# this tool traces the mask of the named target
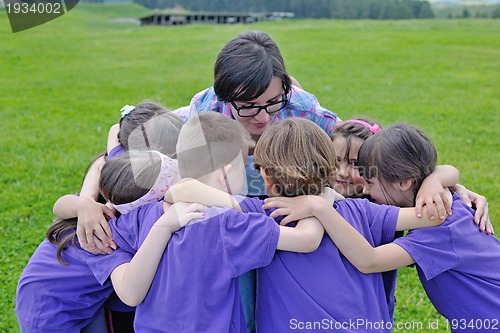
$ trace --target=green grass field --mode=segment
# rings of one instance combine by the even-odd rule
[[[193,94],[211,85],[215,58],[222,46],[238,33],[250,29],[266,31],[276,40],[282,51],[289,72],[299,80],[304,88],[317,96],[322,105],[336,112],[344,119],[366,115],[384,125],[400,120],[421,127],[434,139],[442,164],[452,164],[461,171],[461,182],[471,189],[488,197],[493,225],[500,233],[500,209],[498,173],[500,156],[500,140],[497,132],[500,124],[500,20],[351,21],[313,20],[256,23],[252,25],[195,25],[179,27],[143,27],[110,21],[110,17],[139,17],[148,11],[136,6],[105,6],[80,4],[73,11],[50,23],[16,34],[11,33],[6,13],[0,10],[0,161],[0,235],[0,332],[17,332],[15,309],[15,289],[19,275],[53,219],[51,208],[58,196],[78,190],[84,170],[92,157],[104,149],[107,129],[119,120],[119,109],[126,104],[133,104],[147,98],[154,99],[172,108],[188,104]],[[429,303],[413,268],[400,269],[395,320],[402,327],[394,332],[446,332],[445,322]]]

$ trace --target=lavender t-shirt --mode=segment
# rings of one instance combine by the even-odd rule
[[[108,281],[101,285],[94,276],[92,272],[84,262],[87,258],[95,256],[81,249],[76,241],[74,245],[70,245],[62,253],[62,257],[69,265],[63,266],[56,259],[57,246],[51,243],[46,239],[39,245],[22,273],[17,287],[16,298],[16,314],[21,325],[30,331],[39,333],[76,332],[90,323],[103,304],[113,291],[112,284]],[[114,260],[119,263],[130,261],[132,256],[125,254],[115,256]]]
[[[392,322],[387,303],[382,277],[380,273],[372,274],[364,274],[358,271],[340,252],[326,233],[319,247],[315,252],[305,254],[282,251],[277,251],[270,265],[259,269],[257,275],[256,329],[260,333],[275,333],[296,331],[307,332],[331,331],[340,332],[391,332]],[[365,199],[347,199],[334,204],[338,212],[349,222],[374,246],[391,242],[394,238],[399,207],[374,204]]]
[[[279,227],[274,220],[263,214],[251,213],[246,214],[225,208],[214,207],[206,211],[206,216],[204,220],[195,221],[173,234],[161,261],[149,292],[144,301],[136,309],[134,329],[140,332],[247,332],[239,292],[238,276],[250,270],[267,265],[273,259],[279,235]],[[154,203],[130,212],[119,219],[111,222],[114,238],[123,251],[136,251],[143,242],[154,223],[163,213],[161,203]],[[114,268],[106,263],[111,254],[89,264],[104,281]],[[260,210],[260,201],[256,200],[246,205],[254,205],[254,211]]]
[[[452,207],[452,214],[438,227],[413,230],[406,237],[398,238],[395,242],[409,253],[416,262],[419,276],[422,284],[429,298],[435,307],[442,315],[450,320],[451,328],[458,328],[452,332],[482,332],[491,329],[500,330],[500,241],[495,237],[479,231],[478,226],[473,223],[474,211],[462,202],[459,196],[454,193]],[[468,325],[472,320],[472,326]]]

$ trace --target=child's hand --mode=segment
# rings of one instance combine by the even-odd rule
[[[319,196],[305,195],[292,198],[284,197],[274,197],[265,199],[264,209],[278,208],[269,215],[273,218],[283,215],[288,215],[281,221],[280,225],[286,225],[291,222],[314,216],[313,213],[314,208],[319,202],[320,199],[323,203],[328,204],[324,199]]]
[[[422,217],[422,209],[424,205],[427,207],[427,211],[429,219],[434,219],[437,215],[440,219],[444,219],[446,216],[451,215],[451,203],[448,199],[446,192],[439,182],[434,180],[430,175],[423,182],[418,192],[416,197],[415,208],[417,217]]]
[[[453,189],[460,197],[464,203],[476,210],[475,211],[474,222],[478,225],[481,231],[486,231],[487,234],[494,234],[494,230],[491,224],[488,211],[488,203],[485,197],[469,190],[460,184],[456,184]]]
[[[160,226],[165,226],[172,234],[189,223],[194,219],[199,219],[204,218],[205,214],[199,211],[208,209],[208,207],[197,203],[189,203],[181,201],[180,200],[166,209],[165,212],[156,223]]]
[[[107,220],[115,217],[113,211],[108,207],[102,204],[98,203],[87,197],[81,196],[79,199],[79,203],[77,213],[77,228],[76,233],[81,247],[86,251],[99,254],[108,254],[117,248],[116,244],[112,239],[112,233]],[[99,241],[95,242],[97,238]]]
[[[321,197],[325,199],[329,204],[334,205],[332,204],[336,201],[344,200],[346,198],[337,192],[333,189],[329,187],[325,187],[322,193],[321,192]]]

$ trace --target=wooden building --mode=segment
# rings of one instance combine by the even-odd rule
[[[194,23],[215,24],[251,23],[266,20],[272,20],[276,18],[271,14],[245,14],[237,13],[239,14],[229,13],[202,13],[198,12],[196,13],[183,14],[173,13],[155,13],[140,19],[142,25],[181,25]]]

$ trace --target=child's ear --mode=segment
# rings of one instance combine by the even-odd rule
[[[264,181],[265,187],[265,189],[268,194],[268,195],[272,194],[273,187],[275,183],[274,183],[273,179],[269,176],[267,174],[264,168],[261,167],[260,169],[259,167],[260,173]]]
[[[412,188],[413,184],[413,181],[411,179],[407,179],[407,180],[400,181],[398,185],[400,191],[403,191],[401,192],[407,191]]]
[[[217,175],[218,180],[221,186],[226,187],[227,177],[228,174],[232,166],[231,164],[227,164],[219,169],[219,171]]]
[[[260,167],[262,168],[259,168],[260,173],[263,179],[266,186],[266,187],[270,187],[270,186],[274,185],[274,183],[272,179],[267,174],[264,168]]]

